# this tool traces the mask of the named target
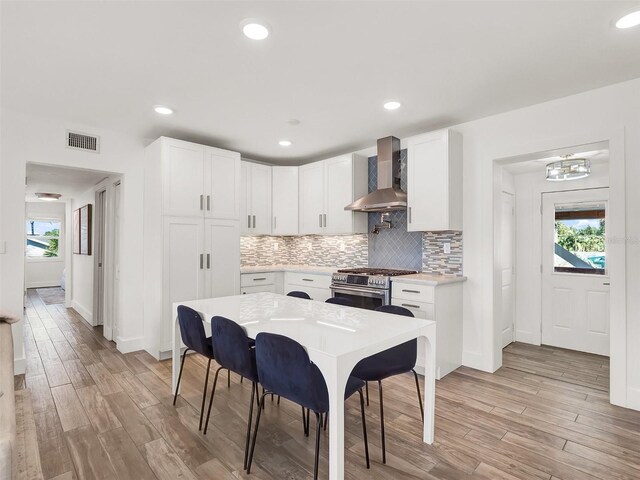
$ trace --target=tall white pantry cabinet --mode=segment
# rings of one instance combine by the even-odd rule
[[[144,224],[142,229],[144,272],[144,325],[146,342],[145,349],[157,358],[166,358],[172,347],[173,318],[172,303],[176,301],[240,294],[240,154],[224,150],[169,138],[161,137],[146,148],[145,157]]]

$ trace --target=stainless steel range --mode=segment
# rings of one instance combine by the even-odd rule
[[[381,306],[390,304],[391,300],[391,277],[419,273],[415,271],[373,268],[357,268],[353,269],[341,269],[332,274],[331,292],[333,297],[338,297],[347,298],[353,302],[354,306],[361,308],[373,310]]]

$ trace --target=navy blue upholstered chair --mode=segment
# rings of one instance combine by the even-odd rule
[[[413,372],[417,390],[422,419],[424,420],[423,407],[418,378],[415,368],[417,357],[417,338],[361,360],[352,371],[352,375],[366,382],[378,381],[379,390],[382,453],[383,463],[386,463],[383,398],[382,380],[389,377],[409,372]],[[399,306],[389,305],[384,305],[375,310],[410,317],[414,316],[410,310]],[[367,405],[368,403],[368,383],[367,385]]]
[[[311,299],[311,298],[306,292],[298,291],[292,291],[288,293],[287,292],[287,296],[305,299]]]
[[[267,391],[261,395],[260,406],[264,405],[266,395],[272,395],[276,394],[302,406],[303,410],[307,409],[313,411],[316,417],[316,441],[314,471],[314,480],[318,477],[319,450],[322,416],[327,414],[329,410],[329,399],[327,387],[323,376],[318,367],[312,363],[304,347],[294,340],[284,336],[267,333],[260,333],[256,338],[256,353],[258,372],[261,384]],[[369,457],[362,388],[365,382],[350,376],[347,383],[345,394],[345,399],[359,391],[365,449],[366,464],[369,469]],[[249,458],[247,473],[250,473],[260,420],[262,408],[259,408]]]
[[[256,395],[258,380],[258,373],[256,363],[256,352],[245,332],[244,328],[233,321],[221,316],[214,316],[211,320],[213,352],[220,367],[216,370],[204,430],[206,435],[219,372],[223,369],[227,369],[238,374],[252,382],[251,395],[247,427],[244,462],[244,469],[247,468],[248,451],[253,413],[253,406]]]
[[[326,303],[335,304],[344,306],[353,307],[353,303],[350,299],[342,297],[331,297],[326,300]]]
[[[188,350],[201,354],[209,360],[208,361],[202,400],[199,425],[199,431],[202,427],[203,416],[208,382],[211,362],[214,358],[211,337],[206,337],[203,320],[198,312],[186,306],[180,305],[177,309],[179,323],[182,341],[187,347],[183,354],[175,393],[174,396],[173,405],[176,404],[182,374]]]

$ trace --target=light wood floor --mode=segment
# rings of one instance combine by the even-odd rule
[[[171,362],[157,362],[144,351],[121,355],[112,343],[104,340],[99,329],[91,329],[75,312],[60,305],[45,305],[34,291],[30,291],[26,317],[27,374],[16,378],[20,479],[31,478],[216,479],[252,478],[256,480],[308,478],[313,467],[313,436],[303,437],[299,407],[283,400],[280,406],[268,403],[257,444],[255,468],[248,477],[242,470],[244,437],[250,392],[248,382],[242,383],[233,375],[231,388],[219,383],[210,429],[206,437],[197,431],[200,396],[206,363],[192,355],[187,360],[182,397],[174,408],[170,390]],[[556,349],[512,344],[504,350],[504,367],[493,375],[462,367],[437,384],[435,443],[431,447],[420,443],[421,425],[412,376],[403,376],[385,381],[385,408],[387,443],[387,465],[381,465],[377,388],[373,386],[367,416],[372,463],[371,470],[365,470],[357,395],[346,402],[346,477],[350,479],[576,479],[640,479],[640,413],[608,404],[608,358]],[[320,476],[327,479],[327,435],[323,433]]]

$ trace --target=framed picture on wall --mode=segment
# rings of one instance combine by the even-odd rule
[[[80,254],[80,209],[76,209],[73,213],[73,254]]]
[[[91,239],[92,227],[91,223],[92,221],[92,205],[88,204],[80,208],[80,255],[91,255],[91,249],[92,243]]]

